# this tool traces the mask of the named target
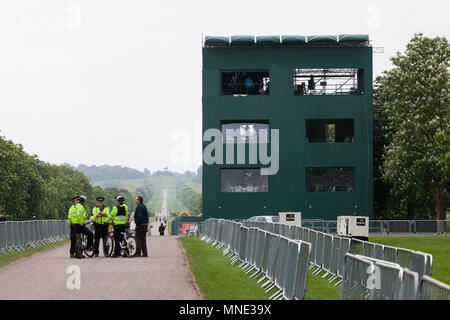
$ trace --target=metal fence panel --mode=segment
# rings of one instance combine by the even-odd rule
[[[390,233],[411,234],[412,232],[411,227],[412,225],[409,220],[389,220],[388,219],[387,224],[388,233]]]
[[[311,243],[301,241],[300,246],[300,252],[299,256],[298,263],[295,286],[295,299],[299,300],[303,300],[305,296],[308,276],[309,266],[310,261],[311,257]]]
[[[421,252],[412,252],[411,254],[410,267],[407,267],[412,271],[418,273],[419,277],[420,277],[425,274],[426,274],[426,270],[427,258],[426,254]]]
[[[383,227],[383,221],[381,220],[370,220],[369,223],[369,233],[372,234],[384,234],[385,232],[384,228]]]
[[[372,274],[367,270],[375,270],[374,263],[364,259],[357,255],[354,255],[347,253],[344,258],[344,271],[341,288],[341,300],[371,300],[373,297],[373,289],[368,288],[369,278]]]
[[[363,242],[363,251],[362,255],[365,256],[375,258],[375,244],[373,243],[367,242]]]
[[[378,285],[375,285],[373,292],[373,299],[380,300],[399,300],[401,297],[402,282],[403,272],[403,268],[398,265],[390,264],[382,262],[375,262],[376,269],[375,270],[379,269],[379,277],[375,276],[375,282],[379,281]]]
[[[295,284],[297,275],[298,267],[298,261],[300,253],[300,241],[289,241],[288,246],[287,270],[285,281],[283,287],[283,297],[288,300],[293,300],[295,296]]]
[[[307,234],[308,238],[308,240],[307,242],[311,243],[312,248],[311,249],[311,261],[316,265],[317,265],[316,260],[317,260],[316,256],[317,250],[317,244],[318,232],[313,230],[309,230],[308,228]]]
[[[374,258],[382,260],[384,259],[384,246],[380,244],[375,244],[374,253]]]
[[[288,256],[289,240],[287,237],[280,236],[280,245],[277,256],[277,260],[275,273],[275,277],[274,282],[277,287],[282,290],[284,286],[286,277],[288,263],[287,265]]]
[[[324,234],[323,254],[323,269],[328,272],[330,272],[331,267],[331,263],[333,246],[333,236],[328,234]]]
[[[434,279],[426,275],[423,275],[420,280],[418,299],[423,300],[450,300],[450,286]]]
[[[269,239],[270,237],[269,248],[267,266],[266,276],[271,280],[273,281],[274,279],[276,266],[277,258],[277,254],[279,250],[279,242],[280,236],[275,234],[270,234]]]
[[[14,241],[13,234],[14,230],[13,223],[11,222],[6,222],[6,226],[7,240],[7,247],[13,247],[14,245]]]
[[[410,268],[411,264],[412,253],[414,253],[410,250],[401,248],[397,248],[397,258],[395,262],[397,263],[404,268]]]
[[[384,245],[384,256],[383,260],[391,262],[396,263],[397,252],[397,248],[389,246]]]
[[[333,274],[334,275],[338,275],[339,259],[339,255],[341,242],[341,238],[339,237],[333,237],[332,248],[331,255],[330,268],[329,272]]]
[[[324,250],[324,244],[325,234],[321,232],[319,232],[317,233],[316,252],[316,257],[315,261],[316,265],[322,268],[323,264]]]
[[[249,228],[245,227],[241,227],[240,230],[240,238],[239,253],[239,257],[242,261],[243,260],[245,259],[247,240],[247,236]]]
[[[343,276],[344,272],[345,262],[345,255],[350,252],[351,244],[351,240],[348,238],[340,238],[341,240],[340,239],[339,259],[339,263],[338,274],[339,276]]]
[[[0,250],[6,248],[8,244],[7,237],[7,226],[6,222],[0,222]]]
[[[363,254],[363,250],[364,242],[360,240],[353,238],[351,238],[351,248],[350,248],[352,253],[355,254],[361,255]]]
[[[437,220],[415,220],[411,223],[413,223],[413,229],[414,233],[421,234],[436,234],[440,232],[440,225],[441,221]]]
[[[401,299],[404,300],[416,300],[417,298],[418,289],[419,283],[419,275],[415,272],[411,271],[406,268],[403,271],[402,290],[402,294]]]

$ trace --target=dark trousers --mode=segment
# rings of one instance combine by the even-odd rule
[[[95,232],[94,235],[94,254],[99,254],[99,249],[100,239],[102,239],[103,246],[105,245],[106,237],[108,234],[108,224],[100,224],[94,223]]]
[[[115,241],[114,250],[114,254],[116,255],[120,255],[121,251],[120,243],[123,239],[124,236],[123,236],[122,232],[126,232],[125,231],[126,226],[123,224],[121,225],[114,225],[114,243]]]
[[[146,241],[147,225],[143,225],[141,226],[136,226],[135,234],[136,240],[136,256],[140,256],[142,253],[142,256],[148,256]]]
[[[71,241],[70,253],[75,255],[76,247],[76,234],[81,234],[81,233],[87,236],[88,238],[88,247],[93,245],[93,234],[86,226],[79,224],[73,224],[70,229],[71,233],[70,235]]]

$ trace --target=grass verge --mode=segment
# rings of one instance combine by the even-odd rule
[[[35,247],[36,248],[29,248],[22,251],[10,253],[3,255],[0,254],[0,267],[2,267],[22,258],[27,257],[39,252],[44,251],[51,248],[59,246],[69,241],[70,240],[64,240],[66,241],[61,241],[54,243],[47,244]]]
[[[450,284],[450,236],[370,236],[369,241],[386,245],[425,252],[433,255],[433,264],[432,277],[447,284]]]
[[[322,278],[323,272],[318,275],[313,275],[311,270],[308,275],[308,278],[306,291],[305,300],[340,300],[340,285],[336,286],[333,285],[338,281],[336,280],[331,283],[329,281],[330,276],[324,279]],[[315,270],[315,268],[312,269]]]
[[[251,278],[235,265],[231,265],[230,261],[223,256],[222,251],[215,248],[196,237],[180,237],[179,239],[184,247],[191,269],[192,273],[205,300],[267,300],[269,296],[256,282],[256,280]]]
[[[230,261],[223,256],[221,251],[202,241],[197,237],[180,237],[179,239],[185,249],[188,260],[193,274],[197,284],[205,300],[215,300],[219,299],[228,300],[236,300],[240,299],[249,300],[267,300],[275,290],[273,290],[269,293],[265,293],[256,280],[251,278],[235,265],[231,265]],[[320,275],[312,275],[312,270],[308,276],[306,295],[305,299],[310,300],[338,300],[340,296],[340,286],[335,287],[334,285],[329,283],[327,279],[322,279]]]

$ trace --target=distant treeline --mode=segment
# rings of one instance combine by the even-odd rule
[[[81,172],[64,165],[55,165],[39,160],[36,155],[29,155],[23,150],[23,146],[0,136],[0,215],[5,216],[8,220],[12,219],[16,220],[31,219],[35,214],[38,219],[66,219],[68,210],[72,202],[72,197],[79,195],[85,195],[88,199],[88,212],[95,204],[95,197],[104,196],[108,205],[114,205],[114,195],[123,195],[132,212],[135,208],[134,195],[125,189],[109,188],[104,189],[92,185],[87,177]]]
[[[144,178],[149,174],[132,168],[119,166],[118,165],[112,166],[107,165],[97,166],[89,166],[81,164],[76,167],[72,167],[74,169],[80,171],[85,175],[93,182],[97,181],[110,180],[131,179]],[[64,165],[71,167],[69,164]]]
[[[109,180],[136,179],[148,177],[152,176],[156,177],[161,176],[179,176],[183,175],[198,180],[199,176],[201,181],[201,166],[198,168],[197,173],[190,171],[186,171],[182,174],[165,169],[166,170],[157,170],[152,173],[146,168],[142,171],[135,169],[127,167],[123,167],[118,165],[112,166],[108,165],[96,166],[95,165],[89,166],[81,164],[76,167],[66,163],[65,166],[69,167],[82,172],[93,182]]]
[[[195,213],[197,214],[202,212],[202,194],[196,192],[191,188],[187,185],[183,183],[180,183],[177,187],[177,198],[185,205],[187,210],[191,213]]]

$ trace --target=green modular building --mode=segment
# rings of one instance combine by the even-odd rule
[[[225,37],[205,36],[203,43],[203,100],[203,209],[205,217],[217,217],[231,219],[242,219],[262,215],[276,215],[280,212],[302,212],[302,219],[335,219],[339,215],[373,215],[372,154],[373,94],[372,89],[372,49],[367,35],[312,36],[287,35],[283,36],[237,36]]]

